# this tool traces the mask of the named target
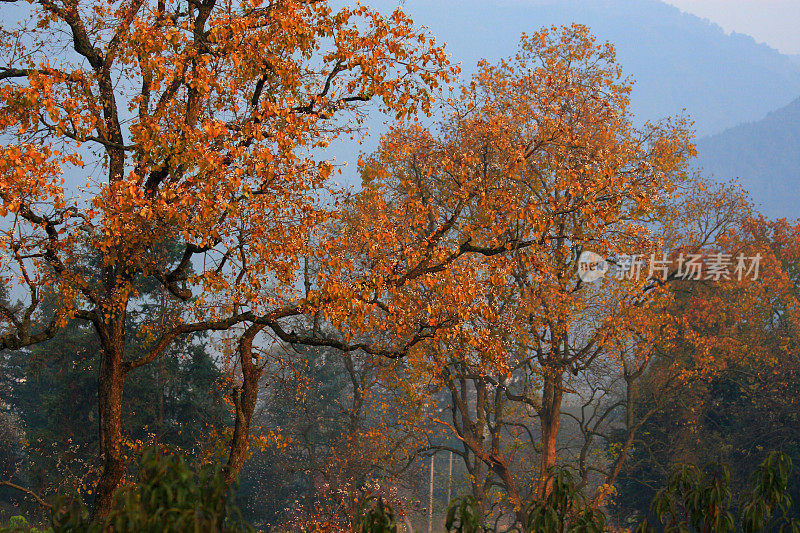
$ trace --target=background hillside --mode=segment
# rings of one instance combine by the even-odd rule
[[[579,22],[590,26],[599,39],[614,42],[624,71],[636,80],[632,100],[632,108],[639,122],[658,119],[685,111],[692,117],[702,148],[697,164],[724,180],[739,176],[765,213],[772,216],[798,217],[800,210],[792,205],[790,192],[799,185],[800,167],[797,150],[797,113],[790,114],[791,106],[760,122],[768,113],[784,107],[800,95],[800,56],[785,55],[742,34],[726,34],[719,26],[656,0],[437,0],[406,0],[402,5],[418,24],[427,26],[438,40],[445,43],[453,61],[461,63],[465,78],[474,72],[476,63],[483,58],[493,61],[513,54],[523,31],[530,34],[541,27]],[[358,186],[358,179],[354,170],[358,149],[346,144],[332,151],[339,161],[348,161],[349,165],[342,176],[344,184]],[[384,127],[380,118],[372,118],[361,151],[368,153],[373,150]],[[388,10],[397,5],[397,0],[367,2],[374,7]],[[755,123],[716,136],[743,123]],[[769,146],[769,157],[757,157],[761,153]],[[768,129],[780,124],[781,130],[773,132]]]
[[[770,113],[760,121],[743,124],[712,136],[700,139],[697,143],[698,155],[697,165],[707,173],[719,178],[739,177],[742,185],[752,193],[759,209],[767,216],[778,217],[800,216],[798,205],[800,182],[800,97],[784,108]]]
[[[482,58],[493,60],[513,54],[522,32],[532,33],[542,26],[581,23],[588,24],[599,39],[614,42],[622,66],[636,81],[632,102],[634,112],[641,120],[651,120],[678,113],[685,107],[695,121],[698,135],[710,135],[747,121],[759,120],[768,112],[783,106],[800,95],[800,63],[742,34],[728,35],[718,26],[657,0],[503,0],[492,2],[473,0],[407,0],[402,6],[418,23],[428,26],[436,37],[445,42],[454,60],[462,62],[466,74],[473,72],[475,63]],[[376,4],[389,6],[395,3],[385,1]]]

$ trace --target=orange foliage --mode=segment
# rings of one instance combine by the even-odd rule
[[[449,76],[443,49],[398,10],[385,17],[361,5],[334,11],[327,2],[240,0],[122,0],[118,1],[40,0],[31,3],[31,17],[19,27],[2,27],[3,64],[0,68],[0,121],[4,142],[0,150],[0,213],[6,221],[0,240],[0,273],[6,282],[29,289],[28,307],[3,313],[11,328],[2,338],[2,347],[19,348],[51,337],[67,316],[92,322],[103,350],[99,389],[104,468],[96,512],[103,513],[124,470],[119,402],[126,372],[156,359],[178,335],[210,329],[219,330],[260,317],[265,320],[301,314],[305,310],[294,284],[300,258],[308,254],[309,235],[332,214],[320,201],[332,168],[313,154],[361,122],[360,104],[370,100],[399,118],[430,109],[429,92]],[[125,316],[137,296],[135,284],[146,278],[159,282],[182,307],[158,332],[147,351],[130,360],[125,352]],[[53,321],[38,332],[31,321],[44,289],[60,292],[62,305]],[[89,180],[81,191],[63,187],[63,178],[85,172]],[[97,259],[95,270],[78,267],[80,256],[87,253]],[[178,257],[164,252],[172,245]]]

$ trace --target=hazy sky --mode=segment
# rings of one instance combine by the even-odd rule
[[[663,0],[683,10],[715,22],[728,32],[733,31],[750,35],[758,42],[764,42],[782,52],[790,54],[800,54],[800,0]]]

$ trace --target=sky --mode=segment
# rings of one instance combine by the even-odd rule
[[[756,41],[765,43],[786,54],[800,54],[800,0],[665,0],[663,1],[702,18],[707,18],[729,32],[745,33],[753,37]]]

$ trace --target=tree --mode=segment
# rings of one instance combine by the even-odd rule
[[[71,317],[91,323],[101,349],[98,382],[101,470],[93,516],[105,516],[125,470],[122,442],[123,388],[128,373],[157,359],[176,338],[193,332],[219,330],[256,320],[273,321],[305,311],[292,285],[311,230],[330,214],[314,200],[332,170],[328,163],[315,160],[310,153],[350,127],[338,116],[373,98],[385,109],[402,116],[429,107],[428,90],[446,76],[444,53],[398,10],[386,18],[361,6],[333,11],[325,1],[242,2],[125,0],[103,4],[64,0],[42,0],[31,5],[30,18],[17,28],[2,27],[4,63],[0,68],[0,124],[3,136],[0,190],[4,228],[1,244],[3,281],[29,292],[22,309],[3,308],[3,321],[10,325],[0,347],[18,349],[51,338]],[[137,301],[136,281],[143,277],[159,282],[182,310],[150,330],[153,337],[141,353],[128,357],[127,315]],[[36,328],[37,312],[45,286],[58,294],[61,305],[45,325]],[[88,186],[79,193],[63,185],[66,177],[89,173]],[[100,255],[99,265],[85,270],[76,259],[85,249]],[[179,260],[163,253],[157,243],[178,242]],[[241,449],[233,447],[229,479],[241,468]],[[253,402],[247,396],[235,399],[240,408],[249,409]]]
[[[402,360],[382,358],[330,349],[299,346],[273,348],[260,356],[270,361],[260,384],[259,399],[251,425],[253,458],[245,465],[240,480],[239,499],[247,499],[246,512],[257,514],[250,521],[261,526],[278,527],[282,524],[317,530],[324,527],[334,530],[348,528],[360,505],[369,497],[380,496],[394,502],[398,501],[400,476],[413,460],[415,452],[424,442],[425,428],[418,425],[422,415],[417,397],[406,392],[408,376]]]
[[[92,330],[79,320],[73,320],[58,332],[54,338],[20,352],[6,353],[0,398],[18,418],[27,444],[16,451],[24,457],[23,465],[14,474],[21,483],[44,497],[67,487],[91,495],[91,487],[97,475],[97,402],[96,371],[100,355]],[[207,438],[210,429],[220,428],[228,422],[229,414],[219,386],[223,374],[209,354],[210,348],[202,337],[191,335],[176,341],[155,364],[132,372],[125,384],[123,410],[124,449],[127,456],[145,444],[170,444],[188,452],[199,452],[210,445]],[[130,354],[140,350],[143,339],[137,339],[135,333],[141,325],[132,313],[127,328],[132,341],[128,348]],[[45,304],[45,312],[53,305]]]
[[[722,461],[730,465],[731,489],[740,491],[770,450],[781,450],[795,462],[798,456],[795,436],[798,430],[797,408],[798,372],[798,226],[783,220],[776,221],[754,218],[737,225],[719,241],[720,251],[733,256],[760,257],[758,269],[740,280],[737,276],[711,283],[678,283],[674,288],[676,296],[672,313],[683,318],[685,325],[673,345],[661,347],[662,357],[679,361],[686,383],[680,396],[653,399],[638,406],[639,410],[655,410],[655,415],[641,428],[645,438],[636,439],[631,460],[620,478],[617,508],[621,515],[645,514],[656,487],[665,482],[671,466],[676,463]],[[657,363],[646,378],[645,385],[662,380],[666,370]],[[799,488],[796,473],[787,492],[796,498]]]
[[[3,355],[3,372],[0,378],[0,399],[19,421],[26,443],[14,451],[22,459],[16,470],[4,476],[48,499],[54,491],[72,490],[91,500],[98,469],[97,399],[96,372],[101,354],[91,325],[75,318],[61,328],[53,338],[18,351],[6,351]],[[170,444],[188,452],[202,452],[211,446],[206,436],[227,423],[228,411],[222,397],[222,372],[211,356],[211,348],[203,334],[192,334],[180,338],[167,349],[157,363],[140,368],[130,374],[123,392],[123,429],[125,454],[130,456],[146,444]],[[128,314],[126,329],[129,341],[126,349],[129,357],[146,349],[148,340],[142,333],[149,329],[151,316],[160,321],[176,311],[157,282],[137,285],[137,290],[148,303]],[[40,309],[43,322],[57,310],[58,304],[53,295],[45,295]],[[99,259],[90,255],[82,259],[87,267]]]
[[[556,455],[563,396],[587,391],[587,386],[624,388],[636,381],[648,366],[655,336],[671,319],[660,312],[669,294],[662,285],[674,272],[658,277],[641,268],[638,276],[606,277],[602,284],[590,285],[576,275],[581,253],[590,250],[612,261],[625,255],[660,256],[668,250],[662,235],[689,216],[685,211],[698,208],[681,197],[686,189],[697,186],[684,170],[692,151],[689,129],[681,118],[634,129],[627,110],[630,82],[623,78],[611,45],[596,45],[587,28],[579,26],[545,30],[523,39],[517,56],[493,66],[485,63],[457,100],[450,101],[438,135],[417,125],[397,125],[363,169],[364,191],[356,203],[353,229],[343,239],[362,245],[365,267],[379,282],[365,286],[358,301],[379,311],[367,316],[393,330],[417,324],[391,311],[413,309],[436,325],[449,321],[455,326],[432,333],[433,339],[410,356],[422,376],[433,374],[451,398],[452,419],[443,421],[463,443],[462,455],[474,473],[475,500],[481,505],[483,487],[501,485],[522,523],[530,475],[515,473],[509,458],[517,448],[513,440],[518,433],[535,449],[541,440],[536,476],[539,497],[546,496]],[[692,245],[701,246],[714,234],[681,232]],[[590,452],[601,428],[583,425]],[[524,435],[526,411],[534,411],[538,427]],[[368,236],[383,235],[386,247],[371,251]],[[610,486],[618,472],[619,464],[612,464],[601,483]],[[595,395],[596,422],[610,417]],[[582,485],[596,465],[583,464]],[[713,195],[706,195],[707,207],[715,213]],[[601,489],[594,504],[601,505],[604,495]],[[406,280],[402,286],[384,280]]]

